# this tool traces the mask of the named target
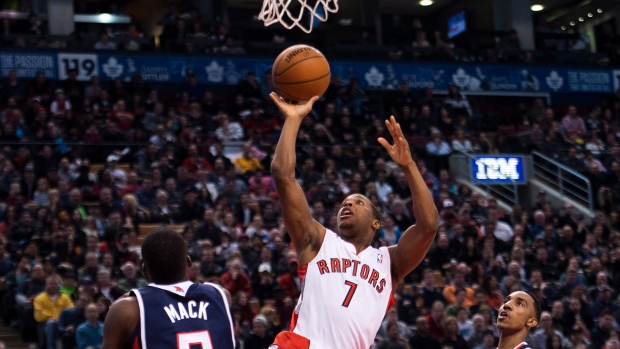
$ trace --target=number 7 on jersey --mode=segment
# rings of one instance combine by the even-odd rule
[[[353,282],[349,281],[345,281],[345,285],[349,286],[349,290],[342,304],[343,307],[348,307],[355,292],[357,287],[357,284]]]

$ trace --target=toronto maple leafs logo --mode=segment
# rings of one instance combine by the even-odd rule
[[[546,82],[549,87],[553,90],[556,91],[562,88],[563,84],[563,78],[554,70],[553,69],[548,77],[546,77]]]
[[[217,63],[216,61],[212,61],[209,65],[205,67],[205,70],[208,76],[208,80],[209,82],[218,83],[222,82],[224,78],[224,68]]]
[[[384,74],[380,72],[377,68],[373,66],[365,75],[365,79],[369,87],[379,87],[383,86]]]
[[[107,61],[107,62],[103,64],[103,71],[109,78],[114,79],[121,76],[122,75],[124,70],[124,66],[118,62],[118,60],[114,57],[110,57]]]

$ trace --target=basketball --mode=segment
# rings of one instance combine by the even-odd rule
[[[322,96],[327,89],[330,82],[330,68],[328,62],[322,53],[313,47],[306,45],[295,45],[288,48],[281,52],[274,62],[272,70],[272,79],[275,90],[283,99],[289,102],[295,103],[308,100],[315,96]]]

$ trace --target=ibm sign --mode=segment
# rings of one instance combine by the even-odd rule
[[[486,184],[525,184],[524,158],[521,156],[505,156],[479,155],[471,159],[472,182]]]

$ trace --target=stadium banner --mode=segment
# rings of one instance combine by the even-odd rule
[[[74,69],[77,74],[77,80],[82,81],[89,81],[93,75],[94,76],[98,75],[98,59],[97,54],[79,53],[58,53],[58,80],[64,80],[68,78],[70,70]]]
[[[398,89],[401,82],[405,82],[413,89],[422,89],[428,87],[438,90],[447,90],[450,84],[454,84],[464,91],[523,92],[565,93],[570,92],[597,93],[611,93],[620,87],[620,70],[593,68],[548,67],[544,66],[461,63],[402,63],[329,60],[332,76],[340,76],[345,84],[352,78],[357,78],[364,89]],[[96,74],[103,81],[111,81],[118,78],[129,82],[134,75],[139,74],[145,82],[162,83],[185,83],[189,74],[195,74],[202,85],[237,85],[250,70],[255,73],[259,81],[263,79],[267,70],[271,69],[274,60],[244,56],[223,56],[157,55],[133,52],[101,51],[86,53],[58,52],[43,53],[31,52],[0,52],[0,72],[2,77],[8,76],[8,70],[15,69],[20,77],[33,78],[38,70],[42,70],[50,80],[66,80],[69,69],[77,69],[78,80],[86,81]]]
[[[524,157],[516,155],[515,156],[503,155],[474,155],[471,159],[471,180],[473,183],[488,184],[526,184],[526,179],[524,161]]]
[[[18,78],[33,79],[38,71],[43,71],[48,78],[54,80],[58,78],[57,57],[56,53],[17,52],[0,52],[0,75],[4,77],[8,76],[10,70],[15,70]]]
[[[339,75],[345,84],[352,78],[358,78],[361,88],[380,89],[398,89],[401,82],[406,82],[412,89],[420,89],[428,87],[439,90],[446,90],[450,84],[455,84],[465,91],[556,92],[578,92],[609,93],[615,91],[612,71],[608,69],[586,69],[554,68],[527,66],[512,66],[481,64],[420,64],[345,62],[335,60],[330,62],[332,76]],[[195,74],[201,84],[212,84],[235,85],[250,71],[254,72],[259,80],[263,78],[266,71],[272,67],[273,61],[259,58],[208,56],[151,56],[122,53],[117,54],[101,53],[98,57],[100,78],[103,82],[120,78],[128,82],[134,74],[140,74],[145,82],[162,82],[181,83],[185,81],[188,74]]]

